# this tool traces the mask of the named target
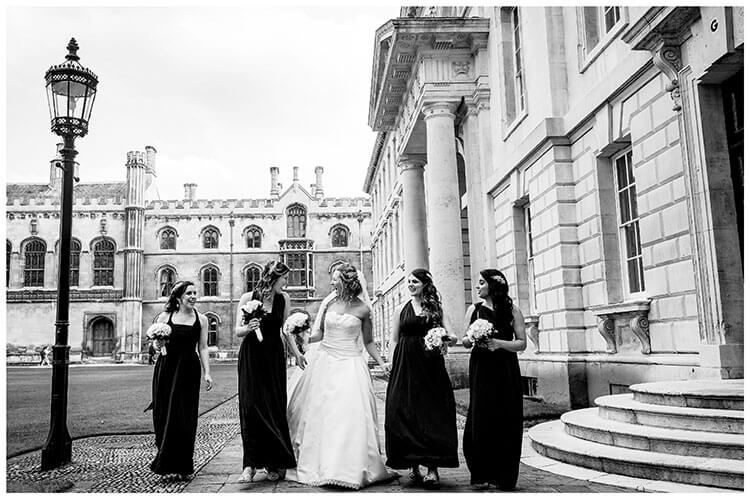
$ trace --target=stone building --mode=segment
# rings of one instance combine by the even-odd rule
[[[743,50],[743,9],[719,7],[482,7],[402,7],[399,17],[386,22],[375,33],[369,123],[377,133],[364,188],[372,199],[375,306],[382,339],[397,304],[406,298],[404,273],[414,267],[429,266],[443,297],[449,327],[461,335],[464,309],[477,298],[472,288],[482,267],[497,267],[509,278],[512,296],[526,317],[529,346],[519,357],[527,392],[564,407],[589,406],[597,396],[620,392],[633,383],[674,379],[743,377]],[[455,383],[464,382],[467,355],[456,348],[448,356]]]
[[[287,289],[292,298],[292,308],[315,313],[321,300],[330,292],[330,270],[339,262],[350,262],[363,269],[367,277],[371,272],[370,231],[370,202],[366,197],[334,198],[324,196],[322,165],[315,167],[315,182],[308,190],[300,184],[298,167],[293,168],[293,182],[284,190],[279,182],[279,168],[271,166],[269,196],[261,199],[197,199],[197,184],[184,184],[184,199],[160,200],[156,180],[156,150],[149,146],[144,151],[127,153],[126,181],[103,183],[79,183],[74,186],[73,233],[71,264],[70,342],[73,361],[81,352],[83,356],[138,360],[147,346],[143,333],[163,309],[172,286],[178,280],[193,280],[199,289],[198,309],[209,318],[209,344],[213,357],[232,357],[240,346],[232,331],[237,300],[258,281],[263,265],[271,259],[282,258],[292,270]],[[46,184],[8,184],[6,188],[6,278],[7,294],[6,319],[9,360],[24,359],[22,353],[54,342],[60,198],[60,155],[50,162],[50,181]]]

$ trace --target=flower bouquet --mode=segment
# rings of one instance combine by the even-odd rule
[[[262,302],[258,300],[251,300],[241,307],[243,314],[243,325],[247,325],[252,319],[261,319],[265,314]],[[263,342],[263,337],[260,328],[254,329],[254,331],[259,342]]]
[[[494,331],[493,325],[488,321],[484,319],[478,319],[470,325],[466,334],[473,345],[480,344],[487,341]]]
[[[161,355],[167,355],[166,344],[172,332],[171,327],[165,323],[153,323],[148,329],[146,333],[147,338],[153,342],[154,348],[158,350]]]
[[[298,349],[304,353],[304,346],[306,342],[303,333],[310,329],[310,316],[303,312],[295,312],[288,317],[283,326],[283,333],[294,336]]]
[[[442,327],[434,327],[429,330],[425,336],[424,341],[426,350],[430,351],[436,348],[443,348],[443,342],[449,340],[449,336],[446,330]]]

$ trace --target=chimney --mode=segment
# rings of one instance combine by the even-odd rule
[[[62,168],[62,156],[60,151],[63,147],[63,143],[57,143],[57,149],[56,156],[50,162],[50,179],[49,184],[51,189],[59,190],[61,189],[63,172]]]
[[[197,183],[184,183],[184,200],[195,201],[196,197],[196,193]]]
[[[298,177],[299,168],[298,166],[294,166],[293,169],[293,181],[296,185],[299,181],[299,175]]]
[[[279,173],[279,167],[270,167],[271,183],[270,197],[274,198],[278,198],[279,196],[280,185],[278,181]]]
[[[314,196],[318,199],[322,199],[324,197],[324,193],[322,179],[324,168],[321,166],[316,166],[315,169],[316,180]]]

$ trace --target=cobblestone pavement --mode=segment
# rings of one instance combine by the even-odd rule
[[[78,439],[73,442],[71,463],[57,469],[44,472],[40,471],[41,451],[22,455],[8,460],[6,478],[8,491],[30,492],[35,491],[97,492],[182,492],[188,485],[190,481],[179,481],[152,473],[148,467],[156,453],[153,434],[138,435],[113,435]],[[239,434],[238,399],[234,397],[204,415],[199,419],[194,458],[195,469],[198,470],[208,462],[234,437]]]
[[[334,487],[311,487],[293,482],[282,481],[277,483],[263,481],[246,484],[236,483],[241,471],[242,444],[239,429],[237,397],[235,397],[203,415],[199,420],[194,459],[196,472],[188,481],[178,481],[151,473],[148,466],[156,453],[152,434],[140,435],[115,435],[85,438],[74,440],[72,462],[58,469],[45,472],[39,470],[41,453],[37,451],[7,460],[6,484],[9,492],[187,492],[191,493],[218,492],[328,492],[340,490]],[[517,492],[565,492],[569,493],[592,492],[633,492],[635,479],[603,474],[554,462],[536,454],[531,448],[528,440],[525,436]],[[460,467],[455,469],[441,469],[441,491],[470,492],[469,475],[463,455],[459,448]],[[401,478],[366,488],[362,492],[424,492],[424,489],[410,484],[406,471],[401,471]],[[375,387],[378,400],[381,445],[384,449],[383,429],[385,398],[385,381],[375,378]],[[460,413],[457,417],[460,443],[466,419]],[[662,485],[663,491],[680,491],[678,484]]]

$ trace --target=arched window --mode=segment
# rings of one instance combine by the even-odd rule
[[[250,226],[246,232],[246,242],[247,248],[261,248],[262,238],[262,232],[260,228],[256,226]]]
[[[203,248],[208,249],[214,249],[218,248],[219,236],[218,229],[210,227],[205,229],[202,236],[203,244]]]
[[[10,269],[11,255],[12,245],[10,241],[6,239],[6,288],[9,287],[10,275]]]
[[[75,239],[71,239],[70,268],[70,286],[75,287],[79,287],[80,252],[81,254],[81,243]]]
[[[302,238],[306,237],[306,210],[302,205],[297,204],[290,206],[287,210],[287,237],[292,238]]]
[[[113,242],[107,239],[103,239],[94,244],[94,268],[93,266],[94,277],[93,282],[94,286],[114,286],[114,259],[115,247]]]
[[[159,239],[160,241],[160,249],[165,250],[176,250],[176,232],[172,229],[168,228],[161,231]]]
[[[203,290],[203,296],[218,296],[218,269],[213,266],[209,266],[204,268],[202,272]]]
[[[218,329],[219,321],[217,317],[211,314],[207,314],[208,328],[207,346],[216,346],[218,338]]]
[[[344,226],[339,225],[333,228],[331,233],[332,243],[332,247],[344,247],[348,246],[348,229]]]
[[[163,297],[168,297],[170,294],[175,283],[175,270],[169,267],[166,267],[160,271],[159,276],[159,295]]]
[[[255,265],[248,267],[245,271],[245,277],[246,287],[245,291],[249,292],[255,289],[256,286],[260,280],[261,274],[261,269]]]
[[[46,251],[46,244],[41,239],[34,239],[26,244],[24,250],[24,287],[42,287],[44,283],[45,257]]]

